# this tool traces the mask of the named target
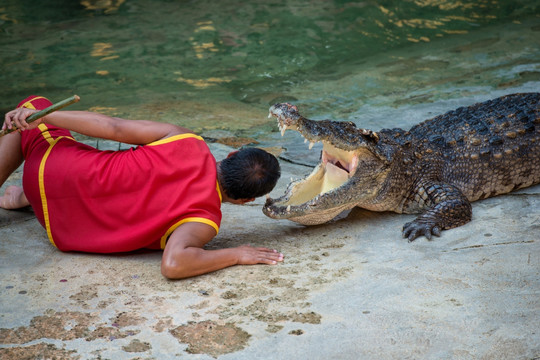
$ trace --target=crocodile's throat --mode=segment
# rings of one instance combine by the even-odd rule
[[[323,142],[323,149],[321,155],[321,161],[308,176],[303,179],[291,182],[288,196],[280,203],[274,203],[275,206],[279,205],[284,206],[296,206],[304,204],[336,189],[343,185],[355,174],[358,169],[358,157],[355,153],[338,149],[327,143]]]

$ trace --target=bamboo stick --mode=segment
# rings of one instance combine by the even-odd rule
[[[80,96],[74,95],[70,97],[54,104],[29,116],[26,120],[27,123],[30,123],[47,115],[53,112],[61,109],[67,106],[77,102],[80,100]],[[12,132],[18,130],[16,127],[11,129],[0,130],[0,137]]]

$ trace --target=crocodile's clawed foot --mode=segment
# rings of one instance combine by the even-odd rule
[[[408,239],[409,243],[413,241],[418,237],[423,235],[430,241],[433,235],[440,237],[441,233],[440,227],[432,223],[420,222],[416,220],[411,222],[407,223],[403,226],[403,237]]]

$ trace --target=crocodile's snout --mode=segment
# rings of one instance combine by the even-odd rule
[[[289,117],[295,119],[296,119],[300,117],[300,115],[296,106],[288,103],[277,103],[273,105],[272,105],[269,110],[269,118],[273,115],[279,118],[280,117]]]
[[[269,119],[273,116],[277,118],[279,128],[283,137],[285,130],[290,129],[296,130],[302,117],[299,113],[297,107],[288,103],[278,103],[271,106],[269,110]]]

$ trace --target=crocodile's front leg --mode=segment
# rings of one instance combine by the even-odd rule
[[[413,221],[405,224],[403,228],[403,236],[412,241],[418,237],[423,235],[430,239],[433,235],[440,236],[441,230],[448,229],[460,226],[470,221],[472,216],[472,208],[470,203],[460,190],[450,184],[440,183],[431,183],[420,187],[420,191],[415,194],[414,198],[422,200],[422,196],[418,196],[418,193],[426,194],[425,204],[429,208]]]

